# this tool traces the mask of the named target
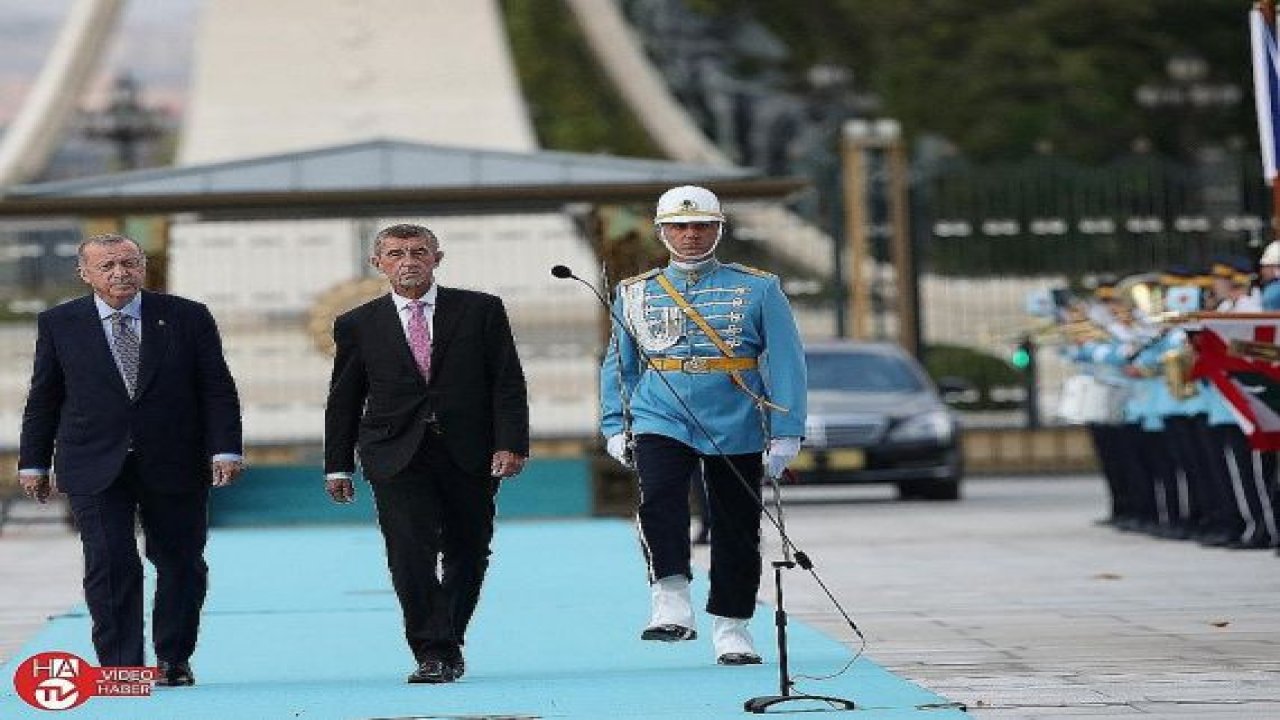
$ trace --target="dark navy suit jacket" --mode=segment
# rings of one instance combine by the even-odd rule
[[[40,314],[32,380],[22,423],[19,468],[54,468],[59,489],[71,495],[91,495],[106,489],[119,475],[129,449],[134,451],[139,478],[147,486],[160,492],[181,492],[202,489],[211,482],[210,459],[216,453],[243,453],[239,397],[223,355],[220,338],[214,319],[204,305],[180,297],[143,291],[141,309],[143,326],[137,393],[131,400],[115,361],[92,295],[67,302]]]

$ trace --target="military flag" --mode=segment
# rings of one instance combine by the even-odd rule
[[[1280,345],[1276,344],[1280,326],[1280,313],[1203,313],[1198,315],[1194,325],[1188,328],[1196,354],[1192,377],[1208,379],[1222,395],[1253,448],[1259,450],[1280,450]]]

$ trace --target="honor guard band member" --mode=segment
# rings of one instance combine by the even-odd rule
[[[1223,312],[1258,312],[1262,310],[1261,295],[1254,291],[1254,282],[1253,263],[1247,258],[1236,256],[1225,256],[1215,260],[1210,267],[1213,278],[1213,293],[1220,301],[1217,310]]]
[[[614,304],[612,339],[601,370],[602,428],[610,455],[638,471],[640,487],[638,523],[651,586],[651,618],[641,638],[669,642],[695,639],[696,627],[691,599],[689,482],[700,465],[710,507],[710,586],[706,611],[711,615],[714,651],[719,664],[738,665],[761,663],[747,626],[754,612],[761,569],[760,536],[762,471],[777,478],[799,451],[806,419],[806,372],[802,343],[788,302],[775,275],[737,264],[719,262],[715,253],[726,223],[717,196],[702,187],[678,186],[658,199],[655,221],[657,234],[671,255],[669,265],[620,282]]]
[[[1263,311],[1273,311],[1280,310],[1280,241],[1272,241],[1265,248],[1259,259],[1258,265],[1259,283],[1261,287],[1261,306]]]

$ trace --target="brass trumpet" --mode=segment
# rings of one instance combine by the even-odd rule
[[[1188,346],[1166,351],[1161,357],[1164,373],[1164,379],[1172,396],[1176,399],[1181,400],[1189,399],[1197,394],[1199,389],[1195,381],[1191,379],[1191,372],[1195,359],[1194,350]]]
[[[1116,287],[1117,294],[1129,305],[1136,308],[1146,317],[1152,317],[1164,312],[1164,287],[1160,281],[1160,275],[1156,273],[1140,273],[1122,278]]]
[[[1112,334],[1092,320],[1079,320],[1042,326],[1023,334],[1039,344],[1052,344],[1056,343],[1075,344],[1081,344],[1087,342],[1101,342],[1113,339]]]

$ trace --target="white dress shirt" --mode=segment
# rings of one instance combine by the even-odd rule
[[[434,310],[438,293],[438,285],[434,282],[429,289],[418,301],[425,303],[423,309],[428,329],[432,338],[434,339]],[[407,341],[408,337],[408,324],[410,316],[409,303],[414,302],[411,298],[404,297],[392,292],[391,297],[396,307],[399,319]]]

